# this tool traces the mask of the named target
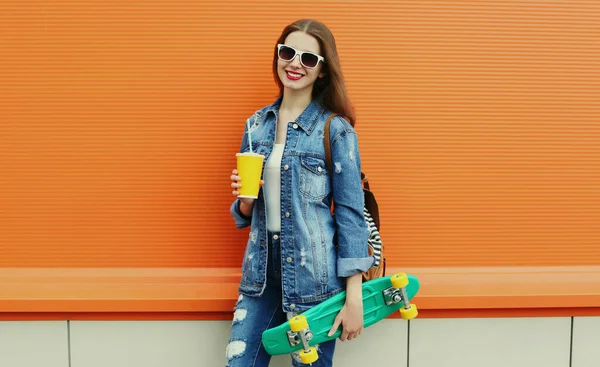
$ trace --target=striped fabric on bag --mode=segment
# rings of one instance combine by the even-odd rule
[[[379,232],[372,217],[365,206],[364,211],[365,221],[367,222],[370,234],[368,241],[368,245],[373,249],[375,260],[374,266],[378,267],[380,262],[381,256],[382,243]]]

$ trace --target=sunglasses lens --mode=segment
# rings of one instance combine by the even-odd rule
[[[302,60],[301,60],[304,65],[309,68],[314,68],[318,63],[318,58],[316,55],[308,53],[304,53],[302,56]]]
[[[281,59],[285,61],[289,61],[293,59],[294,58],[296,53],[294,49],[291,48],[286,46],[282,46],[279,50],[279,55],[278,55]]]

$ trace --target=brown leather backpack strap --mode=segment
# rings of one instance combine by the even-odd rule
[[[365,189],[370,190],[370,187],[368,182],[368,178],[365,174],[361,172],[361,176],[363,185]]]
[[[326,162],[330,176],[332,176],[332,167],[333,167],[331,151],[330,140],[330,127],[331,121],[333,117],[337,116],[338,115],[334,113],[329,116],[329,117],[326,122],[324,130],[324,143],[326,159]]]
[[[329,173],[330,180],[333,186],[333,167],[331,150],[330,131],[330,125],[332,118],[337,115],[334,113],[329,116],[326,122],[324,129],[324,143],[326,159],[326,163],[327,169]],[[333,214],[334,212],[334,203],[332,198],[330,209]]]

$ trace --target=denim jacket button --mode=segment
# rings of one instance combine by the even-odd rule
[[[294,129],[297,129],[298,128],[298,124],[294,123],[293,126]]]
[[[290,167],[286,164],[285,166],[284,164],[284,170],[288,170],[289,168]]]
[[[296,308],[295,304],[291,304],[290,307],[291,310],[294,310]]]
[[[275,240],[276,240],[280,237],[278,235],[274,235],[273,238]]]
[[[290,213],[288,212],[286,212],[285,215],[286,217],[290,217]]]
[[[291,257],[287,257],[286,261],[289,263],[291,263],[293,261]]]

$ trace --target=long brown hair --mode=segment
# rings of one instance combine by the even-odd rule
[[[289,34],[298,31],[306,33],[316,38],[320,46],[321,54],[327,62],[323,65],[322,72],[326,75],[322,78],[318,78],[313,86],[312,97],[320,100],[321,104],[326,108],[331,111],[347,118],[353,127],[355,124],[355,116],[354,109],[349,100],[333,34],[324,24],[318,21],[310,19],[302,19],[286,26],[283,30],[276,44],[283,43]],[[273,72],[274,78],[279,88],[280,95],[283,95],[283,85],[277,73],[277,47],[275,46],[273,62]]]

